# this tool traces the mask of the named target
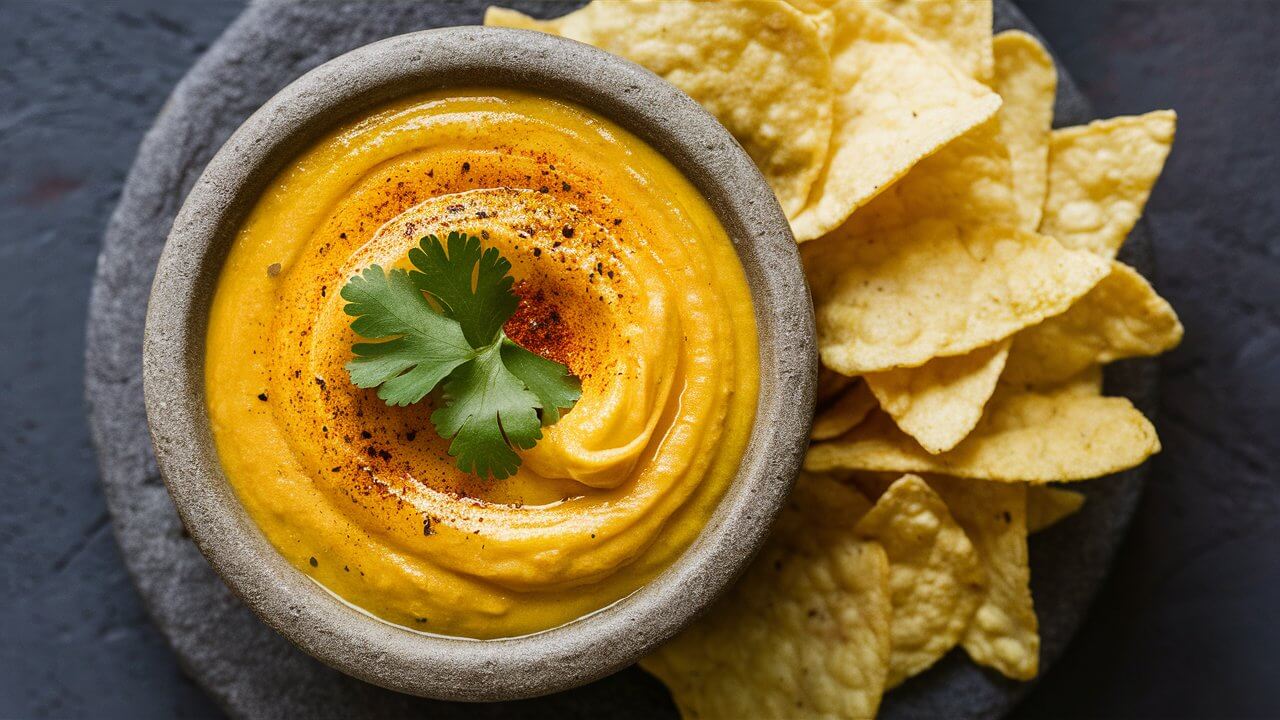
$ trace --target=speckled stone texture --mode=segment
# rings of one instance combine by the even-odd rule
[[[1276,290],[1275,153],[1265,131],[1275,128],[1276,86],[1267,69],[1279,61],[1270,42],[1280,30],[1273,4],[1238,1],[1219,13],[1206,4],[1061,3],[1030,0],[1034,17],[1051,20],[1059,51],[1108,113],[1131,113],[1170,103],[1184,110],[1180,139],[1150,213],[1160,234],[1166,291],[1188,325],[1188,341],[1170,358],[1160,427],[1167,451],[1155,461],[1156,478],[1105,601],[1080,640],[1025,708],[1030,715],[1274,715],[1280,704],[1266,679],[1276,677],[1276,631],[1265,615],[1276,595],[1276,470]],[[175,707],[194,707],[176,679],[136,679],[107,670],[133,664],[115,648],[148,648],[147,630],[116,580],[99,500],[83,481],[88,448],[60,445],[54,438],[82,436],[73,397],[60,390],[77,338],[39,329],[43,318],[77,319],[50,290],[20,296],[22,311],[5,319],[5,336],[35,340],[35,362],[4,355],[5,479],[32,486],[28,446],[46,453],[68,483],[52,503],[21,500],[6,509],[4,549],[18,548],[22,570],[5,568],[19,605],[5,606],[5,665],[29,667],[41,674],[5,677],[5,715],[78,715],[120,705],[115,686],[132,684],[132,704],[170,697]],[[145,108],[172,78],[141,64],[172,70],[219,21],[211,15],[125,8],[101,17],[53,5],[4,35],[14,53],[2,78],[15,103],[4,108],[5,188],[5,227],[28,234],[3,247],[9,265],[54,257],[64,266],[33,265],[20,287],[54,287],[62,273],[86,273],[64,243],[77,242],[87,251],[119,179],[106,169],[84,178],[79,167],[116,168],[136,134],[137,117],[119,109],[123,98]],[[99,434],[125,442],[102,456],[116,513],[139,529],[117,530],[137,579],[186,666],[227,708],[269,715],[335,715],[365,705],[403,716],[411,707],[308,662],[235,605],[181,534],[146,454],[137,384],[139,324],[90,329],[99,342],[119,331],[121,348],[91,364],[90,384],[97,397],[119,398],[99,419]],[[155,196],[124,192],[133,219],[116,219],[109,241],[127,243],[102,270],[99,292],[128,314],[141,296],[162,236],[186,187],[230,128],[286,81],[341,49],[380,37],[363,26],[367,13],[338,4],[347,18],[272,30],[238,25],[236,31],[270,42],[203,87],[206,132],[182,137],[167,173],[147,182],[166,191]],[[643,712],[669,706],[655,683],[633,669],[572,694],[520,706],[534,714],[598,712],[606,700]],[[18,32],[71,45],[64,37],[133,37],[129,60],[86,67],[40,67],[41,52],[19,43]],[[429,27],[417,3],[383,7],[403,29]],[[75,142],[102,132],[106,122],[113,142]],[[67,36],[49,31],[54,22],[79,23]],[[1038,582],[1042,582],[1042,543],[1034,543]],[[107,59],[120,58],[120,47],[96,47]],[[262,664],[237,665],[259,652]],[[186,26],[173,17],[202,19]],[[482,705],[469,714],[498,712]]]

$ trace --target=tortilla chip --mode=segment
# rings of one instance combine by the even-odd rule
[[[879,542],[886,552],[889,564],[889,583],[892,605],[890,663],[887,685],[891,688],[930,667],[959,642],[985,594],[985,578],[975,549],[963,530],[952,517],[942,499],[918,476],[906,475],[892,485],[858,524],[857,531],[865,537]]]
[[[1029,680],[1038,674],[1040,642],[1038,626],[1029,586],[1030,574],[1027,541],[1026,507],[1027,485],[942,478],[930,478],[930,484],[941,497],[974,546],[985,573],[986,593],[961,642],[966,651],[975,662],[993,668],[1012,679]]]
[[[798,242],[815,239],[839,226],[857,209],[902,176],[920,160],[994,115],[1000,101],[996,94],[955,67],[942,52],[911,32],[900,21],[857,0],[841,0],[830,5],[835,22],[830,50],[835,96],[835,112],[828,163],[813,187],[802,211],[790,219]]]
[[[1013,173],[1013,185],[1020,222],[1016,225],[1027,230],[1036,230],[1040,223],[1047,191],[1049,140],[1054,111],[1057,81],[1056,69],[1049,54],[1034,37],[1021,31],[1011,30],[996,35],[993,41],[995,64],[994,88],[1002,97],[1003,103],[998,113],[1001,140],[1010,153]]]
[[[555,20],[540,21],[511,10],[488,8],[484,24],[543,31],[587,43],[634,61],[654,71],[698,101],[735,136],[763,173],[789,217],[800,211],[827,159],[832,130],[833,105],[831,64],[826,48],[828,43],[815,20],[783,3],[752,0],[730,3],[705,3],[688,0],[597,0],[581,9]]]
[[[899,428],[914,438],[927,452],[938,453],[951,449],[968,435],[981,418],[984,407],[994,391],[1009,352],[1010,340],[1005,340],[958,356],[935,358],[916,368],[901,368],[865,375],[865,381],[879,406],[892,417]]]
[[[877,543],[861,540],[852,529],[869,504],[856,491],[825,478],[802,475],[766,546],[734,588],[711,611],[670,642],[641,661],[641,666],[665,682],[685,718],[726,718],[811,716],[869,718],[876,714],[888,672],[890,631],[889,567],[884,551]]]
[[[807,453],[805,469],[818,472],[842,469],[893,472],[933,472],[962,477],[1009,482],[1048,482],[1083,480],[1113,473],[1138,465],[1161,448],[1152,424],[1125,398],[1087,396],[1064,390],[1053,393],[1024,392],[1003,385],[995,392],[975,430],[952,450],[938,455],[930,454],[896,427],[889,415],[877,410],[851,431],[832,441],[814,444]]]
[[[1157,355],[1177,346],[1183,336],[1183,328],[1174,310],[1136,270],[1114,260],[1111,273],[1065,312],[1019,333],[1015,336],[1006,371],[1006,382],[1028,384],[1044,384],[1065,381],[1093,365],[1133,357]]]
[[[811,439],[816,440],[827,440],[841,435],[859,424],[876,405],[876,399],[868,388],[867,383],[860,379],[856,379],[854,384],[846,390],[830,404],[819,411],[816,416],[811,431]]]
[[[1085,502],[1085,496],[1081,493],[1067,489],[1049,486],[1030,486],[1027,491],[1027,532],[1033,534],[1046,529],[1079,511]]]
[[[939,46],[956,65],[969,76],[986,83],[991,80],[993,72],[992,34],[993,30],[993,3],[989,0],[868,0],[872,6],[894,16],[920,37]]]
[[[930,217],[947,219],[958,224],[1019,226],[1020,218],[1014,192],[1014,179],[1009,152],[1000,137],[1000,121],[998,115],[980,124],[919,163],[905,176],[856,212],[846,224],[832,234],[844,237],[898,228]]]
[[[1051,238],[1010,228],[961,226],[943,219],[929,219],[895,230],[848,238],[835,235],[801,249],[815,304],[819,347],[824,365],[849,376],[901,367],[916,367],[935,357],[960,355],[997,342],[1048,317],[1061,313],[1109,272],[1108,263],[1087,253],[1068,251]]]
[[[1048,189],[1040,232],[1055,237],[1069,248],[1088,250],[1108,259],[1113,259],[1142,212],[1151,190],[1162,169],[1174,138],[1177,114],[1165,109],[1140,116],[1119,117],[1053,131],[1051,136]]]

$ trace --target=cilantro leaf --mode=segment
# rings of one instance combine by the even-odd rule
[[[375,264],[350,279],[341,292],[345,312],[354,317],[350,327],[359,335],[382,342],[353,344],[354,357],[346,366],[354,384],[362,388],[379,387],[378,396],[391,405],[408,405],[419,401],[439,386],[442,400],[430,417],[440,435],[451,441],[449,451],[462,471],[501,479],[514,474],[522,462],[516,450],[531,449],[542,436],[542,427],[554,424],[581,396],[580,381],[563,365],[529,351],[508,338],[501,328],[518,307],[519,299],[512,291],[511,265],[495,248],[484,249],[478,238],[451,232],[445,245],[434,234],[423,238],[408,256],[417,271],[393,270],[388,273]]]
[[[457,458],[459,469],[482,476],[491,474],[498,480],[515,473],[521,461],[512,448],[528,449],[534,446],[542,434],[536,411],[540,401],[502,362],[501,343],[494,343],[472,362],[455,372],[443,388],[446,405],[432,413],[431,419],[442,438],[453,438],[448,452]]]
[[[461,325],[464,334],[473,347],[484,347],[494,342],[503,325],[516,309],[519,299],[511,290],[514,280],[508,273],[512,265],[494,248],[483,250],[479,238],[452,232],[447,236],[447,250],[435,234],[421,238],[420,245],[409,252],[410,262],[418,269],[409,276],[420,289],[436,298],[443,306],[445,315],[454,319]]]
[[[542,357],[525,349],[504,336],[502,348],[502,359],[508,370],[523,382],[530,391],[538,397],[542,414],[542,424],[548,427],[559,420],[561,408],[572,408],[581,395],[581,384],[577,377],[573,376],[564,365]]]
[[[382,385],[377,395],[390,405],[406,405],[419,401],[458,366],[472,359],[476,354],[466,340],[458,323],[435,312],[404,270],[393,270],[387,275],[379,265],[373,265],[349,281],[341,290],[341,297],[348,302],[344,309],[346,313],[356,317],[350,325],[356,333],[369,339],[395,338],[381,343],[358,343],[353,346],[355,357],[346,367],[355,385],[364,389]]]

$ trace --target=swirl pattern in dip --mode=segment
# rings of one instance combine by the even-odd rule
[[[235,238],[212,301],[205,369],[208,410],[224,471],[251,516],[290,562],[349,602],[390,621],[428,632],[482,638],[514,636],[554,627],[608,605],[638,588],[668,566],[699,534],[737,470],[748,440],[757,402],[757,347],[753,307],[738,256],[705,199],[670,163],[630,133],[576,106],[514,91],[448,91],[403,100],[350,121],[293,159],[265,192]],[[434,397],[410,407],[391,407],[350,383],[345,370],[354,338],[338,292],[349,277],[371,264],[400,265],[421,236],[456,231],[478,235],[512,262],[522,305],[504,329],[523,346],[565,364],[583,381],[583,397],[524,457],[517,476],[497,482],[460,473],[429,420]]]

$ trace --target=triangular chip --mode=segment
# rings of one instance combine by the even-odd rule
[[[942,52],[910,31],[900,21],[858,0],[843,0],[830,4],[835,23],[830,49],[835,105],[829,159],[824,170],[815,183],[803,211],[791,218],[797,241],[813,240],[841,225],[858,208],[909,171],[914,164],[992,116],[1000,104],[999,96],[954,66]]]
[[[1021,31],[1011,30],[996,35],[993,41],[995,64],[994,88],[1002,97],[1003,103],[998,113],[1001,141],[1008,149],[1012,161],[1014,194],[1020,219],[1018,227],[1032,231],[1039,227],[1046,196],[1050,130],[1053,118],[1057,81],[1056,69],[1049,54],[1034,37]]]
[[[890,629],[889,567],[881,545],[858,538],[853,528],[869,504],[857,491],[826,478],[802,475],[767,544],[741,579],[716,606],[677,637],[641,661],[641,666],[665,682],[685,718],[813,717],[872,718],[876,713],[888,673]]]
[[[845,237],[898,228],[926,218],[940,218],[964,225],[1003,225],[1016,228],[1020,221],[1014,190],[1014,180],[1009,151],[1001,138],[1000,120],[998,114],[970,130],[912,168],[909,173],[856,212],[834,235]]]
[[[1039,485],[1027,488],[1027,532],[1033,534],[1044,530],[1079,511],[1085,502],[1085,496],[1081,493],[1063,488]]]
[[[1035,677],[1039,668],[1040,637],[1029,585],[1030,575],[1027,541],[1026,508],[1026,485],[1008,484],[950,478],[930,478],[930,484],[941,496],[957,522],[963,527],[979,556],[986,578],[986,594],[962,640],[962,646],[975,662],[995,669],[1012,679],[1027,680]]]
[[[1118,261],[1113,261],[1111,273],[1064,312],[1015,335],[1003,381],[1028,385],[1063,382],[1094,364],[1103,364],[1125,358],[1160,354],[1176,346],[1182,338],[1183,328],[1174,310],[1137,271]]]
[[[942,499],[918,476],[906,475],[890,486],[858,524],[858,533],[883,545],[888,558],[892,607],[890,664],[888,686],[892,687],[930,667],[959,642],[985,594],[985,578],[975,549],[963,530],[954,520]]]
[[[540,21],[504,8],[488,8],[484,24],[543,31],[593,45],[641,64],[683,90],[709,111],[734,135],[764,174],[789,217],[800,211],[827,159],[832,127],[832,67],[816,21],[786,4],[761,0],[729,3],[706,3],[689,0],[596,0],[582,9],[553,20]]]
[[[959,355],[994,343],[1066,309],[1110,271],[1108,263],[1088,253],[1067,250],[1051,238],[1010,228],[965,226],[941,219],[928,219],[899,229],[848,238],[835,235],[803,247],[802,255],[814,298],[820,352],[825,365],[841,373],[856,375],[899,367],[918,367],[933,357]]]
[[[992,34],[993,30],[993,3],[989,0],[867,0],[873,7],[893,15],[920,37],[939,46],[956,65],[967,74],[983,82],[989,82],[992,76],[993,66]]]
[[[1161,448],[1152,424],[1125,398],[1088,396],[1065,390],[1041,394],[1000,386],[975,430],[951,451],[935,455],[924,450],[913,439],[900,431],[888,415],[878,410],[843,437],[811,446],[804,464],[807,470],[821,472],[841,469],[895,472],[933,472],[963,477],[1010,482],[1046,482],[1083,480],[1117,472],[1137,465]]]
[[[1009,352],[1009,339],[962,355],[936,358],[916,368],[902,368],[867,374],[864,378],[880,407],[892,417],[899,428],[916,439],[923,448],[932,453],[939,453],[953,448],[975,427],[982,415],[983,409],[993,393]]]
[[[814,440],[822,440],[834,438],[846,432],[861,422],[876,405],[876,399],[868,388],[867,383],[860,379],[855,379],[854,383],[846,389],[828,405],[820,409],[815,417],[810,437]]]
[[[1113,259],[1142,212],[1151,190],[1163,167],[1174,138],[1176,113],[1164,109],[1137,116],[1118,117],[1053,131],[1051,136],[1048,190],[1040,232],[1055,237],[1069,248],[1088,250],[1108,259]]]

